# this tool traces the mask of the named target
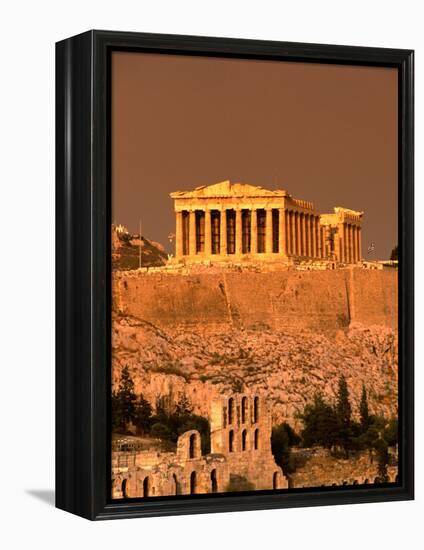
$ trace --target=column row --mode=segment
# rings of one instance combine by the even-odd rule
[[[301,212],[287,210],[285,214],[286,240],[287,238],[286,250],[288,255],[302,257],[319,258],[323,258],[323,235],[319,217],[314,214],[308,214]]]
[[[319,216],[295,211],[288,211],[281,209],[252,209],[199,210],[176,212],[176,256],[203,254],[207,256],[213,254],[227,255],[234,254],[278,253],[284,255],[318,258],[323,258],[323,235],[319,220]]]
[[[339,261],[346,263],[355,263],[361,260],[362,256],[361,239],[361,227],[354,224],[342,223],[339,227]]]
[[[283,241],[284,228],[279,228],[279,219],[284,219],[277,209],[260,209],[256,210],[240,209],[226,209],[224,210],[199,210],[176,212],[176,256],[203,254],[207,256],[217,254],[223,255],[232,254],[265,253],[280,253],[280,245]]]

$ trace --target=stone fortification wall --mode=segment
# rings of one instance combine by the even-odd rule
[[[321,271],[241,272],[223,271],[219,273],[186,274],[137,272],[117,272],[113,278],[113,306],[115,311],[147,321],[159,327],[182,326],[197,326],[208,327],[212,330],[229,326],[240,328],[248,328],[263,324],[271,328],[306,329],[321,332],[334,331],[347,326],[352,322],[359,322],[365,325],[380,325],[397,329],[397,269],[369,270],[357,268]]]

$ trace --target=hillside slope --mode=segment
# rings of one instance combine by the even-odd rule
[[[164,250],[163,246],[158,243],[151,241],[144,237],[132,235],[126,231],[117,231],[113,226],[112,231],[112,270],[135,270],[140,267],[153,266],[161,266],[166,264],[167,259],[167,255]]]
[[[116,384],[123,366],[128,365],[136,385],[136,391],[141,392],[154,405],[158,396],[167,395],[177,397],[180,392],[186,393],[192,401],[196,412],[207,416],[211,398],[218,393],[228,394],[232,391],[255,391],[271,400],[274,422],[287,421],[299,428],[298,414],[318,390],[333,400],[340,373],[345,375],[350,389],[353,412],[357,415],[362,385],[365,384],[369,394],[369,404],[372,412],[392,416],[397,414],[397,337],[392,329],[380,326],[365,326],[357,323],[332,335],[303,330],[289,331],[260,326],[249,329],[238,328],[207,330],[179,327],[160,329],[151,323],[127,316],[116,316],[113,320],[113,379]]]

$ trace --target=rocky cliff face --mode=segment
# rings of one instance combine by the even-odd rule
[[[354,414],[358,414],[362,383],[368,388],[370,412],[392,416],[397,414],[397,368],[398,347],[396,331],[386,326],[354,324],[334,332],[317,332],[306,329],[280,329],[260,323],[249,328],[235,327],[202,328],[202,324],[192,327],[176,325],[159,328],[151,322],[123,314],[115,314],[113,321],[113,382],[117,383],[123,366],[128,365],[136,385],[136,391],[141,392],[154,405],[158,396],[169,395],[177,397],[182,391],[190,398],[197,413],[208,416],[211,399],[218,394],[251,389],[270,400],[274,423],[285,420],[296,428],[300,427],[297,415],[312,398],[316,391],[321,391],[330,401],[335,396],[338,378],[343,372],[348,382]]]

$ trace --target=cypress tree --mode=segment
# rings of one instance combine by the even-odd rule
[[[364,434],[369,428],[370,426],[370,420],[366,389],[363,383],[360,405],[360,419],[361,429]]]
[[[151,425],[152,413],[152,407],[148,401],[140,394],[138,401],[136,405],[136,422],[137,427],[141,432],[143,434],[147,433],[150,429]]]
[[[129,423],[136,421],[137,414],[136,407],[136,395],[134,391],[134,383],[129,372],[128,366],[126,366],[122,369],[120,383],[117,391],[113,394],[112,401],[112,405],[113,425],[121,430],[125,432]]]
[[[351,421],[351,407],[349,399],[349,392],[346,380],[343,374],[339,377],[336,409],[339,422],[344,427],[350,427]]]
[[[352,441],[351,418],[351,407],[349,399],[349,392],[346,380],[343,374],[339,377],[336,407],[336,412],[338,427],[338,437],[339,443],[344,449],[346,453],[348,457],[348,451],[351,445]]]

